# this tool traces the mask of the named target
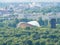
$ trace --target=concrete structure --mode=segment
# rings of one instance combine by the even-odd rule
[[[56,28],[56,19],[51,19],[50,24],[51,24],[51,28]]]
[[[40,24],[36,21],[31,21],[26,23],[28,23],[28,24],[38,27],[40,27]]]
[[[36,21],[32,21],[28,22],[21,22],[17,24],[17,28],[20,28],[18,27],[23,28],[30,27],[30,28],[34,26],[39,27],[40,27],[39,23]]]

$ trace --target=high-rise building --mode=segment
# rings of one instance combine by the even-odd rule
[[[50,24],[51,24],[51,28],[56,28],[56,19],[51,19]]]

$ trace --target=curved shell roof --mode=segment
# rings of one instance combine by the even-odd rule
[[[40,27],[40,24],[36,21],[29,21],[31,22],[27,22],[27,23],[35,26]]]
[[[20,24],[24,23],[27,24],[31,24],[29,25],[40,27],[40,24],[36,21],[31,21],[27,22],[21,22],[17,24],[17,28],[18,26],[19,28]]]

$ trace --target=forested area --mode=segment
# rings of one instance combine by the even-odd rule
[[[8,20],[2,21],[1,19],[0,26],[0,45],[60,45],[60,24],[57,24],[57,28],[55,29],[50,28],[50,25],[45,26],[47,25],[40,27],[36,27],[28,28],[28,27],[24,29],[20,28],[16,28],[16,26],[18,23],[19,22],[22,20],[14,19],[16,20],[10,20],[12,21]],[[39,19],[40,23],[44,22],[41,20],[40,20]],[[45,21],[44,23],[46,24],[48,22]],[[24,20],[23,18],[22,21]],[[58,22],[59,22],[59,21],[58,20]]]

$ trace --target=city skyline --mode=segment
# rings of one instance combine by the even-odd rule
[[[2,3],[6,3],[15,2],[60,2],[60,0],[0,0],[0,4],[2,1]]]

